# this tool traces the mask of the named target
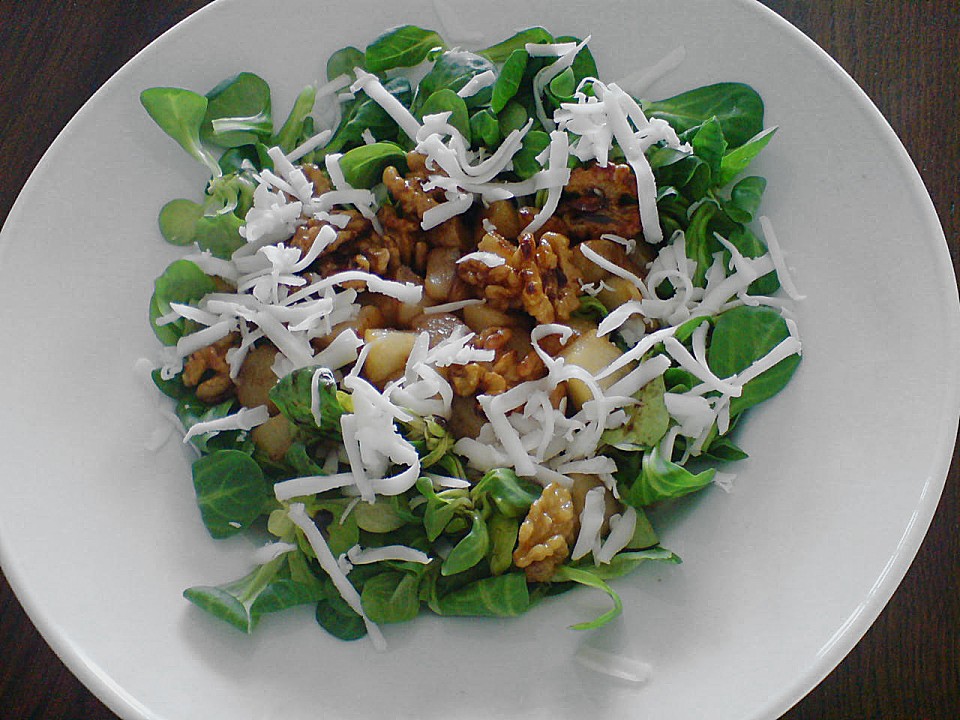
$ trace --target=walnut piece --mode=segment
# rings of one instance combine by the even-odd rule
[[[564,222],[570,238],[577,241],[596,239],[606,232],[626,238],[638,237],[642,230],[638,207],[638,196],[635,176],[629,165],[611,163],[604,167],[593,163],[573,170],[556,211],[556,216]]]
[[[401,176],[395,167],[385,168],[382,178],[385,186],[400,208],[404,216],[422,221],[426,212],[443,202],[444,196],[442,189],[438,188],[428,191],[424,189],[424,182],[430,173],[442,175],[441,171],[427,171],[425,164],[425,157],[416,153],[408,153],[407,160],[409,171],[405,176]],[[453,248],[468,247],[471,242],[471,235],[467,227],[464,216],[458,215],[424,232],[425,237],[430,246]]]
[[[459,264],[458,271],[462,280],[467,284],[481,289],[489,304],[497,310],[523,309],[541,323],[550,323],[567,320],[579,306],[581,271],[574,265],[568,237],[558,233],[548,232],[538,239],[529,233],[521,233],[516,246],[495,233],[487,233],[479,244],[477,250],[496,254],[504,258],[505,264],[492,268],[477,260],[468,260]]]
[[[524,342],[525,334],[517,333],[515,328],[493,326],[485,329],[475,336],[471,342],[474,347],[494,351],[494,360],[486,362],[473,362],[462,365],[455,364],[444,369],[445,375],[452,386],[456,397],[472,397],[478,394],[494,395],[502,393],[520,383],[540,379],[546,375],[546,366],[528,342]]]
[[[336,231],[336,239],[323,250],[324,254],[329,254],[338,251],[342,246],[351,244],[368,235],[372,232],[372,224],[355,209],[338,210],[338,215],[345,215],[350,218],[346,226],[342,228],[333,226]],[[305,256],[309,252],[321,229],[331,223],[311,218],[306,223],[298,227],[293,236],[286,244],[290,247],[295,247],[301,250],[301,256]]]
[[[430,247],[426,240],[417,220],[399,215],[395,206],[385,204],[378,212],[377,216],[383,228],[383,234],[390,245],[397,247],[401,266],[405,266],[422,275],[426,268],[426,262]]]
[[[206,347],[192,353],[186,361],[182,375],[183,384],[189,387],[196,387],[196,398],[206,403],[214,403],[229,397],[234,391],[234,383],[230,376],[230,367],[226,360],[227,351],[238,344],[237,335],[231,334]]]
[[[528,580],[534,582],[547,582],[560,564],[569,556],[570,548],[576,537],[578,520],[570,492],[562,486],[554,482],[545,487],[540,496],[531,506],[518,534],[518,546],[514,552],[513,559],[516,566],[524,569]]]

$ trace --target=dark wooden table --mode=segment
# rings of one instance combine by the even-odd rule
[[[795,24],[837,59],[868,93],[901,137],[927,185],[941,217],[956,271],[960,254],[960,214],[956,205],[960,162],[960,12],[957,0],[765,0],[765,4]],[[130,57],[179,20],[207,3],[202,0],[89,0],[69,3],[62,0],[0,0],[0,224],[4,221],[29,172],[72,115]],[[784,716],[784,720],[958,720],[960,714],[960,467],[955,457],[937,515],[915,561],[892,601],[853,652],[815,690]],[[107,720],[115,717],[69,673],[35,630],[0,574],[0,717],[12,720]]]

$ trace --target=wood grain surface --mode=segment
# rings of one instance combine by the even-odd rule
[[[956,206],[960,161],[960,6],[956,0],[765,0],[765,4],[801,29],[839,62],[865,90],[898,133],[922,175],[941,217],[956,272],[960,255],[960,215]],[[153,0],[33,0],[0,0],[0,224],[5,220],[18,193],[35,164],[66,123],[97,88],[148,42],[206,3],[201,1]],[[886,609],[849,656],[813,691],[784,716],[784,720],[958,720],[960,714],[960,471],[956,454],[940,506],[914,564]],[[5,580],[0,575],[0,718],[15,720],[109,720],[116,717],[72,676],[35,630]]]

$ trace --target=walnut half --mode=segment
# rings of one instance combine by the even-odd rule
[[[499,310],[522,309],[542,324],[568,320],[579,305],[580,282],[582,274],[573,261],[573,253],[568,239],[561,234],[548,232],[538,239],[529,233],[521,233],[516,245],[494,233],[487,233],[478,245],[478,250],[498,255],[504,259],[504,264],[491,268],[478,260],[468,260],[459,264],[458,271],[464,283],[480,289],[491,307]]]
[[[560,564],[569,556],[570,546],[575,540],[578,521],[570,491],[555,482],[545,487],[540,496],[531,506],[518,534],[518,546],[513,554],[514,564],[524,570],[528,580],[534,582],[547,582]]]
[[[230,375],[230,367],[226,360],[227,351],[239,344],[238,336],[233,333],[208,346],[194,352],[187,358],[182,375],[183,384],[188,387],[196,387],[196,396],[200,401],[211,404],[222,401],[234,393],[235,387]]]

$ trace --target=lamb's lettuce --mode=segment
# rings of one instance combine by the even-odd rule
[[[707,357],[709,366],[718,377],[725,378],[742,371],[764,356],[790,335],[788,326],[781,314],[772,308],[761,306],[741,306],[727,311],[718,317]],[[737,415],[752,406],[775,395],[786,386],[800,363],[800,355],[792,354],[747,383],[741,396],[732,399],[730,409],[731,415]]]
[[[740,147],[763,130],[764,103],[758,93],[748,85],[740,83],[716,83],[679,94],[663,100],[642,102],[642,108],[648,116],[664,119],[681,134],[699,127],[713,118],[719,123],[727,142],[731,148]]]
[[[255,73],[243,72],[220,83],[206,94],[207,106],[199,134],[203,141],[227,148],[239,147],[269,140],[274,130],[271,109],[271,95],[269,85]]]
[[[621,499],[627,504],[635,507],[642,508],[664,500],[676,498],[701,490],[712,482],[716,472],[715,468],[708,468],[696,474],[665,457],[658,445],[642,453],[638,469],[635,458],[639,453],[619,456],[617,476]]]
[[[258,463],[247,453],[237,450],[220,450],[200,457],[193,464],[193,480],[199,509],[205,526],[212,537],[223,538],[236,534],[251,525],[265,511],[272,499],[272,492]]]
[[[158,87],[145,90],[140,94],[141,103],[153,120],[188,153],[207,167],[213,177],[219,176],[221,172],[219,165],[209,151],[205,149],[201,141],[200,135],[208,107],[208,101],[206,97],[185,89]]]
[[[404,25],[385,32],[376,38],[365,50],[365,66],[371,73],[382,73],[395,68],[418,66],[432,51],[446,47],[445,42],[437,32],[412,25]]]
[[[525,575],[521,572],[514,571],[477,580],[437,598],[430,608],[439,615],[452,616],[497,617],[514,617],[522,614],[530,608],[531,598]]]
[[[338,392],[336,379],[329,369],[318,367],[309,367],[296,370],[283,377],[269,392],[270,399],[283,415],[309,436],[315,436],[337,440],[341,437],[340,419],[344,412]],[[313,387],[316,387],[320,420],[318,426],[313,411]]]
[[[428,114],[423,108],[427,100],[434,94],[441,90],[449,90],[455,94],[476,76],[488,72],[497,72],[494,64],[483,56],[463,50],[456,50],[440,54],[430,70],[419,82],[413,105],[414,112],[419,111],[423,114]],[[467,106],[473,108],[489,104],[492,93],[492,87],[488,86],[464,99]]]
[[[277,133],[272,139],[272,143],[282,149],[284,153],[289,153],[311,134],[312,122],[310,115],[315,105],[317,89],[312,85],[306,87],[299,93],[287,118]]]
[[[194,304],[216,288],[214,280],[206,274],[193,262],[181,259],[173,262],[166,269],[155,281],[155,289],[150,301],[149,312],[150,326],[157,337],[164,345],[175,345],[180,338],[192,330],[190,323],[185,319],[181,318],[169,323],[158,325],[157,320],[171,312],[170,303]]]

